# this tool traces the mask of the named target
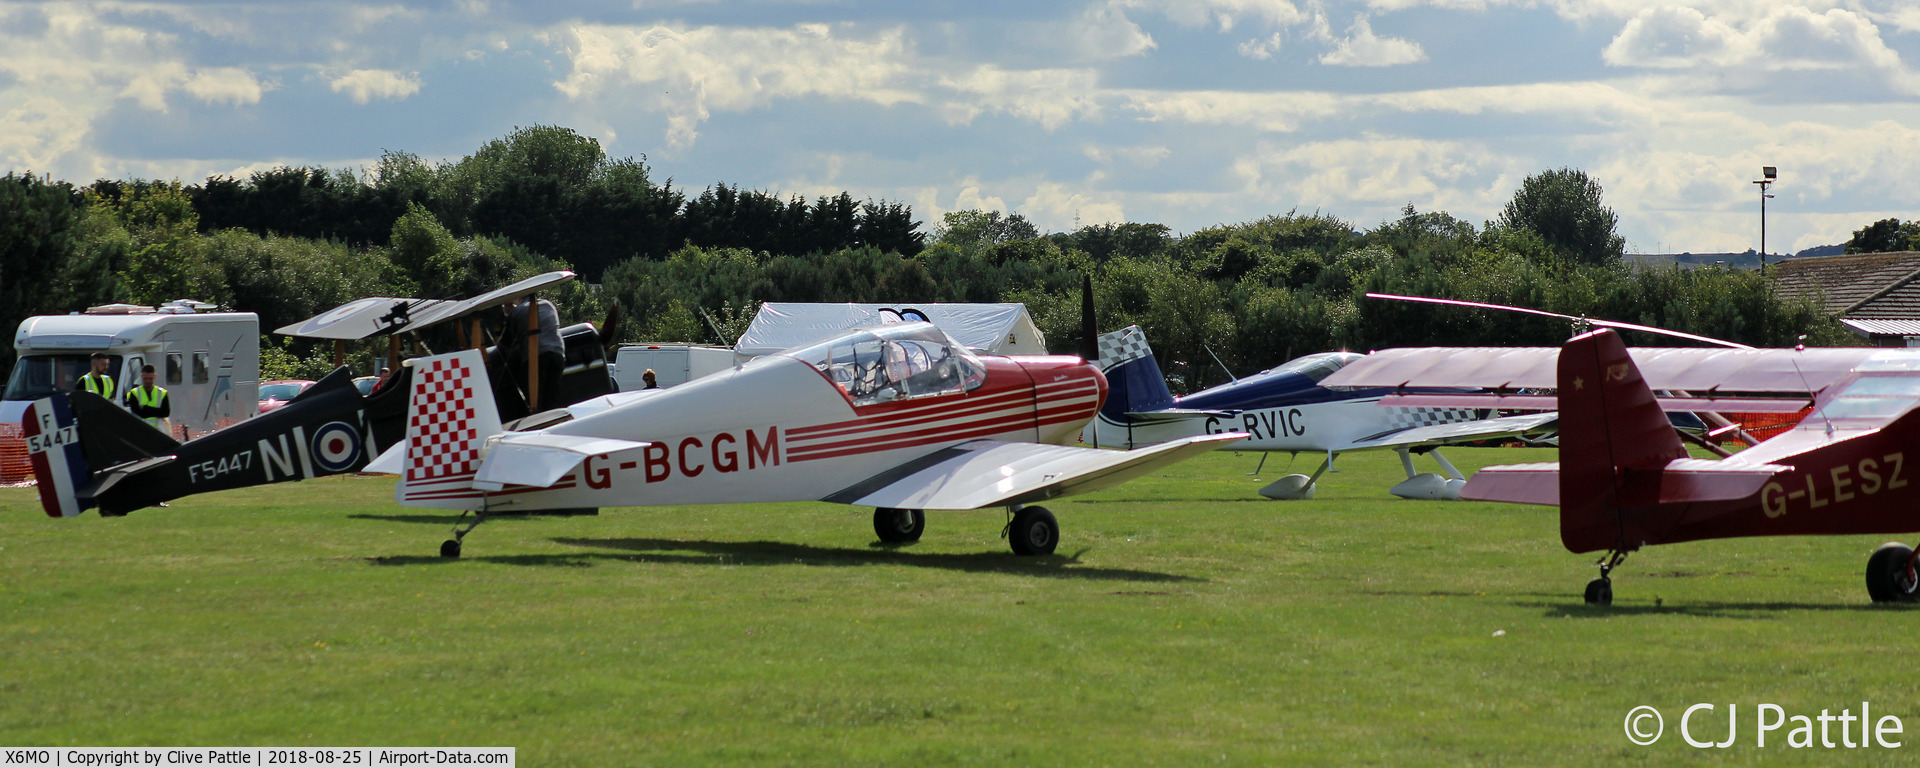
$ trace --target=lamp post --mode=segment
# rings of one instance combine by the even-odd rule
[[[1777,168],[1772,166],[1764,166],[1762,170],[1763,179],[1751,182],[1759,186],[1760,194],[1760,241],[1758,253],[1760,274],[1765,275],[1766,259],[1765,249],[1766,229],[1766,200],[1774,196],[1766,192],[1777,177]]]

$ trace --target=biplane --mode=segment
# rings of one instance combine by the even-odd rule
[[[178,442],[104,399],[82,391],[59,393],[32,402],[23,418],[23,430],[45,510],[53,517],[71,517],[95,507],[105,516],[116,516],[193,494],[361,471],[379,452],[403,440],[409,369],[399,369],[390,383],[362,396],[345,367],[337,369],[279,408],[186,442]],[[470,299],[455,301],[373,298],[356,301],[276,332],[318,338],[352,339],[414,331],[442,322],[468,320],[478,326],[477,314],[574,278],[563,270],[532,277]],[[563,381],[562,392],[575,399],[603,396],[612,390],[602,361],[585,360],[570,389]],[[604,347],[592,324],[580,324],[567,335],[569,357],[591,358]],[[525,407],[517,394],[512,402],[521,409],[505,417],[524,415]],[[469,338],[480,339],[477,326]]]

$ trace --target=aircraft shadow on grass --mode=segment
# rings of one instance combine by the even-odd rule
[[[1468,600],[1496,600],[1510,597],[1508,604],[1519,607],[1543,609],[1546,618],[1600,618],[1648,615],[1676,615],[1709,618],[1754,619],[1775,618],[1771,614],[1795,611],[1827,612],[1848,611],[1898,611],[1911,604],[1844,604],[1768,601],[1733,602],[1721,601],[1679,602],[1649,605],[1636,604],[1601,606],[1575,602],[1558,593],[1521,593],[1485,594],[1469,591],[1417,591],[1363,590],[1362,594],[1374,596],[1413,598],[1441,597]]]
[[[1134,569],[1075,567],[1080,554],[1031,558],[998,553],[914,553],[876,544],[864,549],[819,546],[767,541],[721,541],[648,538],[555,538],[556,543],[602,551],[556,554],[470,557],[466,560],[525,566],[585,567],[597,560],[669,564],[748,566],[786,565],[835,566],[895,565],[983,573],[998,573],[1049,578],[1143,582],[1201,582],[1204,578]],[[441,565],[460,561],[432,556],[390,556],[369,558],[374,565]]]

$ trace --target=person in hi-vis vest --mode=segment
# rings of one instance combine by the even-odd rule
[[[156,373],[153,365],[144,365],[141,370],[141,386],[130,388],[125,399],[125,405],[133,415],[141,418],[164,433],[170,431],[170,400],[167,389],[155,385]]]
[[[77,387],[111,401],[116,401],[117,383],[109,374],[110,358],[106,354],[97,352],[92,354],[90,359],[91,371],[79,377]]]

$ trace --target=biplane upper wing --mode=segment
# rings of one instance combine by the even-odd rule
[[[1058,445],[980,440],[962,443],[899,466],[821,499],[849,505],[907,509],[963,510],[1033,502],[1101,489],[1159,468],[1246,438],[1242,432],[1192,437],[1129,451],[1119,451]]]
[[[1806,394],[1818,392],[1857,369],[1920,370],[1920,350],[1861,348],[1762,349],[1642,348],[1628,350],[1650,388],[1701,393],[1725,392]],[[1490,389],[1555,389],[1558,347],[1502,348],[1429,348],[1382,349],[1346,366],[1322,381],[1323,386],[1428,388],[1443,387],[1476,387]]]
[[[308,338],[346,340],[359,340],[383,334],[418,329],[507,303],[574,278],[575,272],[561,270],[537,275],[469,299],[451,300],[375,297],[359,299],[303,321],[275,329],[276,334]]]

